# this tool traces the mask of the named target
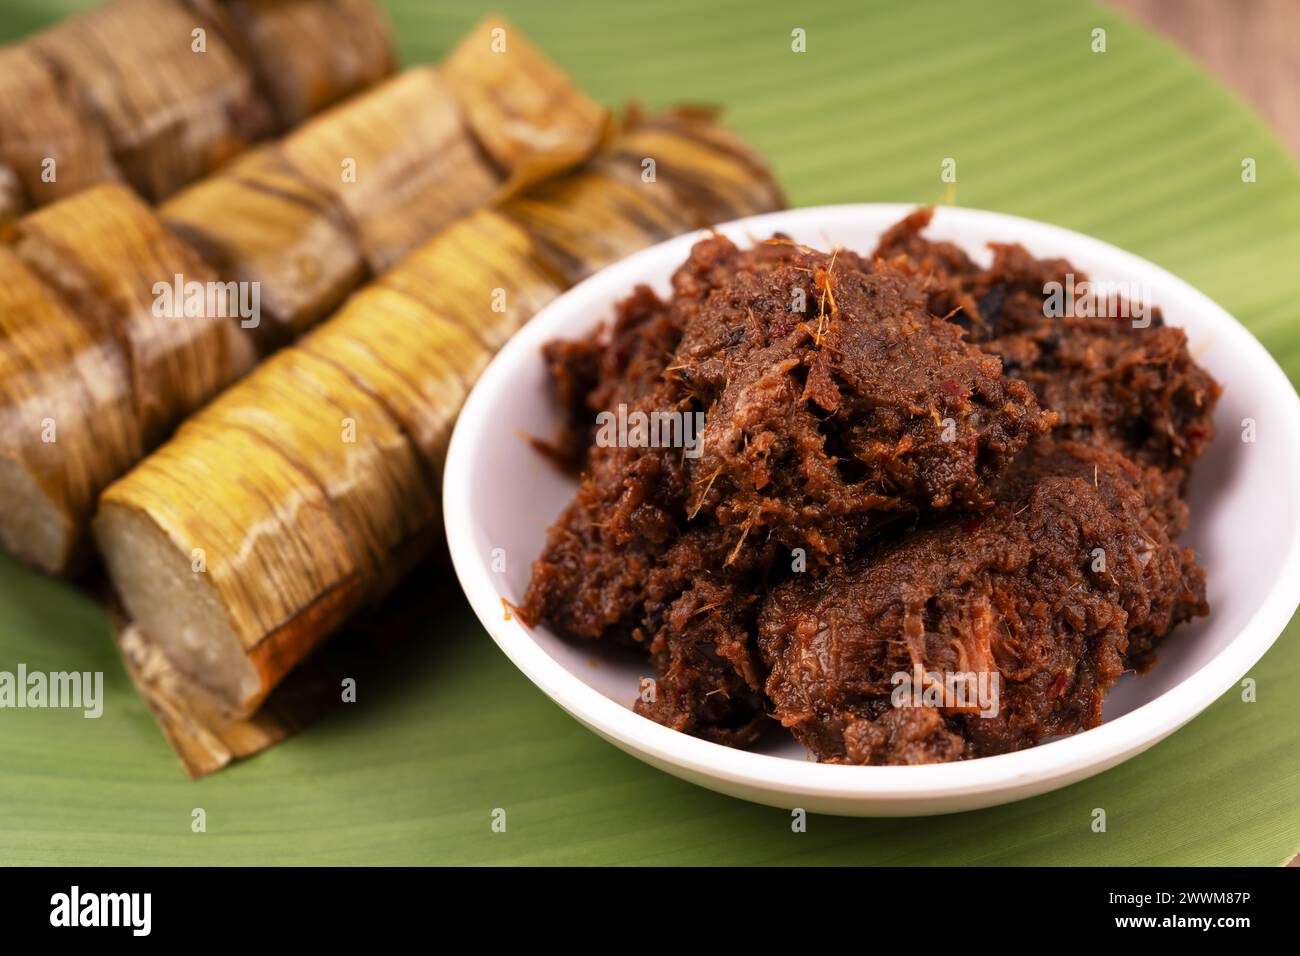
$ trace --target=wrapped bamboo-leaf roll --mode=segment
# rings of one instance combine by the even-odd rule
[[[447,230],[395,270],[395,287],[375,283],[353,296],[337,315],[262,366],[181,427],[172,440],[105,492],[96,524],[96,538],[127,610],[179,668],[200,683],[229,714],[249,715],[292,666],[348,614],[385,594],[411,562],[427,552],[437,532],[437,479],[456,412],[491,353],[475,334],[398,288],[428,289],[475,257],[496,260],[495,268],[476,268],[494,284],[506,275],[506,311],[493,311],[493,285],[469,292],[463,313],[478,308],[480,325],[517,325],[546,289],[559,292],[517,230],[500,219]],[[232,500],[195,509],[197,488],[213,498],[229,493]],[[205,573],[185,572],[197,547],[206,559]],[[276,582],[270,602],[253,578]],[[510,240],[501,246],[479,244],[485,234]],[[409,269],[415,274],[408,284],[399,275]]]
[[[95,336],[118,338],[126,355],[136,414],[146,443],[157,443],[178,421],[252,366],[253,349],[236,316],[209,313],[209,291],[226,290],[205,262],[166,229],[153,211],[123,186],[98,186],[25,216],[18,225],[17,254],[67,301]]]
[[[280,129],[290,129],[320,110],[387,77],[394,69],[391,32],[386,18],[372,0],[191,0],[192,4],[223,26],[235,48],[244,54],[273,105]]]
[[[170,199],[161,207],[162,218],[226,276],[261,283],[263,315],[270,343],[277,344],[301,332],[338,306],[347,292],[359,285],[369,268],[379,271],[466,210],[489,201],[500,186],[498,171],[482,161],[481,150],[464,125],[465,103],[478,103],[478,121],[468,123],[477,137],[490,120],[509,125],[518,139],[513,148],[500,154],[504,169],[535,175],[542,167],[554,173],[559,163],[577,163],[597,144],[606,125],[606,112],[580,93],[516,31],[506,62],[516,68],[506,76],[492,69],[473,69],[479,59],[497,58],[484,43],[482,27],[457,47],[440,74],[420,69],[320,116],[286,141],[283,150],[267,146]],[[548,99],[535,103],[527,98],[544,89]],[[346,181],[351,159],[355,182]]]
[[[678,196],[679,206],[692,218],[692,227],[704,227],[734,218],[782,207],[785,199],[760,156],[742,140],[714,122],[714,111],[682,108],[649,118],[633,117],[626,132],[617,139],[603,157],[599,168],[632,184],[649,187],[663,183]]]
[[[118,181],[121,177],[111,155],[108,140],[93,116],[29,43],[0,49],[0,159],[11,168],[27,202],[38,207],[98,183]]]
[[[523,323],[563,290],[558,277],[545,267],[535,252],[535,243],[523,228],[497,211],[488,209],[475,212],[446,228],[436,240],[417,248],[396,268],[379,279],[377,285],[406,294],[439,315],[452,320],[494,353]]]
[[[486,202],[498,188],[498,178],[470,136],[448,87],[433,68],[419,67],[403,73],[324,116],[312,120],[282,141],[282,153],[294,168],[315,185],[333,194],[350,216],[371,271],[386,270],[419,241],[458,216]]]
[[[516,222],[533,238],[543,259],[569,284],[574,284],[602,267],[635,251],[693,228],[697,217],[681,205],[676,194],[666,186],[655,184],[634,184],[596,170],[588,170],[573,176],[546,183],[503,204],[500,211]]]
[[[258,283],[261,288],[259,337],[267,348],[284,343],[332,311],[369,273],[342,211],[330,193],[297,175],[274,147],[266,147],[239,158],[217,174],[181,191],[161,206],[158,213],[169,227],[198,251],[223,277],[241,282]]]
[[[323,628],[335,627],[355,604],[362,587],[344,534],[325,494],[308,473],[276,452],[259,436],[245,430],[219,427],[199,416],[131,473],[137,477],[123,499],[103,502],[98,534],[114,542],[106,560],[117,586],[126,594],[149,593],[152,607],[127,607],[151,631],[164,635],[160,645],[227,708],[261,700],[263,684],[303,652],[298,628],[284,628],[286,622],[310,619]],[[237,466],[240,502],[219,503],[215,500]],[[243,590],[256,576],[263,576],[273,594],[260,595],[256,603],[244,599]],[[284,511],[270,513],[271,525],[258,523],[268,516],[240,508],[255,502],[284,504]],[[183,505],[208,500],[203,508]]]
[[[282,147],[286,159],[312,183],[332,193],[351,218],[372,272],[385,272],[416,245],[453,220],[490,200],[502,189],[504,179],[534,180],[577,164],[596,148],[608,124],[607,112],[579,91],[512,27],[509,53],[496,54],[483,42],[484,30],[504,27],[492,19],[459,45],[442,69],[414,68],[285,137]]]
[[[407,440],[387,411],[334,366],[291,348],[272,358],[258,373],[228,391],[137,469],[137,479],[122,498],[106,500],[98,533],[115,543],[107,559],[125,593],[149,592],[159,603],[133,610],[148,629],[163,635],[162,650],[209,692],[218,710],[249,714],[285,673],[350,613],[377,594],[401,567],[415,540],[428,534],[437,509],[430,488]],[[235,476],[241,490],[228,501],[197,509],[184,503],[199,497],[217,498]],[[250,574],[274,583],[272,600],[250,585]]]
[[[259,95],[252,69],[242,61],[214,25],[180,0],[122,0],[71,19],[27,42],[73,86],[105,132],[117,165],[130,183],[152,201],[160,200],[181,186],[209,172],[253,142],[274,131],[274,119],[269,104]]]
[[[165,203],[159,212],[169,231],[123,188],[99,187],[28,216],[18,226],[20,254],[103,334],[112,331],[122,342],[146,450],[166,436],[177,421],[243,372],[256,352],[269,352],[291,340],[339,305],[349,290],[468,209],[493,199],[502,179],[465,127],[461,111],[437,72],[419,68],[326,113],[280,143],[251,152]],[[479,257],[471,244],[531,245],[506,219],[470,217],[443,242],[449,256],[459,256],[459,271],[432,270],[439,278],[427,282],[413,266],[394,288],[448,315],[447,322],[462,322],[468,309],[458,291],[467,284],[482,284],[492,296],[510,276],[492,276],[493,260]],[[258,296],[248,331],[214,313],[178,322],[154,312],[154,285],[173,281],[178,291],[191,285],[229,287],[228,296]],[[557,142],[569,142],[573,115],[601,129],[604,114],[575,92],[563,95],[564,109],[513,109],[514,121],[571,123]],[[540,293],[521,292],[517,303],[490,302],[494,317],[523,314],[555,290],[549,285]],[[468,334],[480,345],[496,348],[505,324],[478,322]],[[489,74],[460,71],[457,82],[466,86],[486,80],[507,91],[510,84]],[[534,52],[523,66],[550,77],[554,70]],[[533,77],[519,73],[513,82],[527,85]]]
[[[495,213],[485,211],[448,229],[346,303],[342,310],[191,419],[164,448],[105,490],[94,532],[118,594],[144,641],[158,644],[179,671],[220,699],[224,712],[246,718],[296,663],[347,615],[383,594],[413,552],[433,545],[437,510],[417,496],[401,501],[403,480],[413,480],[408,459],[382,441],[386,454],[368,460],[363,475],[357,450],[338,442],[339,410],[357,406],[361,395],[387,414],[387,424],[400,430],[420,464],[433,501],[452,424],[468,390],[498,344],[563,284],[533,238],[537,229],[562,256],[568,275],[587,274],[680,228],[691,217],[674,190],[645,188],[599,172],[585,171],[536,188]],[[328,394],[290,413],[295,389],[288,364],[306,355],[343,373],[328,385]],[[206,572],[187,571],[196,548],[205,555]],[[405,508],[406,525],[395,522]],[[366,479],[364,494],[352,493]],[[408,534],[427,523],[426,533]]]
[[[175,437],[104,494],[95,529],[104,557],[128,611],[182,672],[194,678],[226,713],[246,717],[302,657],[357,608],[381,596],[432,540],[437,510],[435,486],[402,418],[405,410],[433,403],[451,407],[427,433],[440,439],[467,388],[456,365],[466,353],[485,362],[481,346],[451,323],[443,322],[400,293],[377,289],[350,300],[341,317],[353,309],[370,335],[366,341],[314,334],[278,354],[179,429]],[[229,499],[195,509],[196,496],[218,498],[230,491]],[[273,598],[254,579],[272,585]]]
[[[426,470],[390,408],[363,388],[340,366],[307,350],[288,349],[272,360],[273,371],[251,383],[247,392],[214,401],[209,420],[224,426],[241,428],[258,435],[314,479],[325,492],[348,544],[351,564],[370,587],[368,598],[387,590],[404,569],[415,539],[427,532],[439,508]]]
[[[10,249],[0,246],[0,432],[7,436],[0,454],[0,543],[44,571],[63,571],[73,561],[101,488],[144,453],[124,356],[116,338],[95,335]]]
[[[596,149],[607,126],[607,113],[575,87],[516,30],[499,20],[489,20],[457,46],[442,69],[414,68],[308,124],[283,140],[284,157],[310,181],[333,194],[350,216],[371,271],[383,273],[419,243],[461,215],[489,201],[502,187],[503,178],[536,179],[576,164]],[[496,55],[482,40],[493,28],[510,29],[510,52]]]
[[[38,207],[100,182],[128,181],[155,201],[214,168],[254,139],[295,126],[308,116],[392,73],[393,59],[388,22],[371,0],[122,0],[65,22],[25,42],[0,49],[0,163],[13,169],[24,201],[0,203],[0,217],[29,205]]]
[[[525,227],[554,268],[571,284],[589,276],[596,269],[664,238],[732,219],[782,208],[784,197],[761,158],[739,138],[710,122],[710,111],[678,109],[647,119],[634,114],[586,174],[555,180],[503,204],[502,211]]]
[[[467,393],[469,384],[491,357],[484,345],[457,323],[437,313],[410,296],[381,286],[364,289],[340,311],[338,316],[305,338],[300,349],[345,368],[365,392],[386,404],[403,427],[433,478],[440,468],[456,410]]]
[[[254,352],[236,318],[188,307],[171,293],[178,285],[207,289],[216,278],[197,256],[164,228],[148,207],[122,186],[101,185],[27,215],[18,223],[16,245],[5,253],[3,318],[0,322],[0,349],[26,363],[0,395],[0,416],[8,422],[0,452],[7,494],[0,510],[0,541],[19,556],[45,570],[59,574],[75,567],[93,504],[102,488],[166,435],[175,423],[249,368]],[[9,358],[6,379],[17,360]],[[47,424],[58,437],[47,439]]]
[[[608,130],[607,111],[581,93],[563,72],[554,66],[509,23],[498,17],[487,17],[455,49],[443,66],[444,77],[466,116],[469,127],[495,164],[509,176],[508,191],[516,191],[572,166],[592,154]]]
[[[473,382],[505,339],[564,289],[539,258],[532,240],[521,228],[493,210],[480,210],[458,221],[404,259],[398,267],[354,295],[336,315],[302,339],[296,349],[335,364],[375,400],[384,403],[405,432],[424,463],[431,485],[437,484],[455,416]]]

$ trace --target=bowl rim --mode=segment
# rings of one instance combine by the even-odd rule
[[[505,619],[501,595],[485,560],[475,552],[474,520],[470,507],[476,446],[485,434],[503,386],[520,364],[537,360],[537,346],[560,333],[570,318],[609,299],[611,285],[620,296],[668,262],[675,266],[708,230],[698,230],[646,248],[594,274],[546,305],[502,348],[477,381],[460,413],[449,445],[443,492],[446,531],[454,569],[477,617],[507,657],[550,698],[586,726],[625,749],[694,778],[706,778],[765,793],[892,802],[984,795],[1033,783],[1035,794],[1113,765],[1155,743],[1195,717],[1240,680],[1278,638],[1300,602],[1300,524],[1294,528],[1271,589],[1237,634],[1208,662],[1156,698],[1096,728],[1023,751],[949,763],[911,766],[855,766],[826,764],[731,748],[675,731],[640,716],[586,684],[546,652],[517,618]],[[1294,473],[1300,473],[1300,397],[1274,359],[1245,327],[1206,295],[1154,263],[1098,239],[1059,226],[992,211],[942,205],[935,218],[970,220],[966,225],[995,224],[1015,231],[1025,245],[1046,247],[1067,258],[1101,257],[1148,277],[1162,288],[1177,288],[1255,368],[1258,387],[1284,410],[1277,420],[1287,423],[1285,452]],[[891,223],[919,207],[906,203],[863,203],[804,207],[738,219],[712,228],[754,236],[836,223],[850,225],[868,217]]]

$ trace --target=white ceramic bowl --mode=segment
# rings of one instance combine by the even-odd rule
[[[897,767],[859,767],[816,764],[792,739],[760,753],[731,749],[666,729],[630,710],[647,663],[603,652],[599,645],[572,645],[541,628],[530,631],[504,613],[502,598],[520,602],[547,528],[573,495],[574,485],[532,449],[525,437],[555,435],[561,415],[550,398],[540,347],[551,338],[580,336],[611,315],[615,303],[641,282],[666,292],[669,279],[700,234],[683,236],[632,256],[582,283],[549,305],[509,342],[477,383],[454,430],[445,477],[446,526],[457,575],[480,621],[512,661],[555,702],[599,735],[656,767],[715,790],[762,803],[827,813],[878,816],[934,814],[995,805],[1049,791],[1105,770],[1151,746],[1190,720],[1241,679],[1280,634],[1300,600],[1300,404],[1286,376],[1258,342],[1222,308],[1166,270],[1097,240],[1050,225],[983,211],[941,207],[927,235],[956,242],[980,259],[987,241],[1017,241],[1039,256],[1064,256],[1095,279],[1143,283],[1170,323],[1186,329],[1195,355],[1226,387],[1215,416],[1219,435],[1196,467],[1190,492],[1193,521],[1184,541],[1195,548],[1206,567],[1211,615],[1175,631],[1149,675],[1122,677],[1107,699],[1101,727],[1021,752],[941,765]],[[911,207],[870,204],[801,209],[749,218],[719,228],[741,245],[781,232],[810,245],[870,251],[881,232]],[[1242,441],[1242,420],[1254,419],[1257,441]]]

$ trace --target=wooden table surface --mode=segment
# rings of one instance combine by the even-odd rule
[[[1166,36],[1206,65],[1208,69],[1244,98],[1268,121],[1295,155],[1300,156],[1300,0],[1110,0],[1113,5]]]

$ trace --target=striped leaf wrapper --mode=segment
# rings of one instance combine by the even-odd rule
[[[278,148],[266,146],[238,159],[223,171],[182,191],[159,208],[159,214],[170,229],[190,244],[224,277],[234,281],[259,284],[261,312],[257,336],[262,350],[274,349],[324,317],[369,276],[367,265],[346,215],[330,191],[306,180],[290,165]],[[314,122],[328,123],[332,117],[327,113]]]
[[[19,208],[44,205],[97,184],[122,180],[107,137],[87,104],[64,79],[60,79],[31,43],[0,49],[0,156],[12,171]]]
[[[606,132],[607,113],[569,84],[556,84],[555,69],[512,30],[514,55],[525,72],[472,71],[464,64],[496,55],[472,37],[457,52],[462,66],[445,74],[429,68],[413,69],[320,115],[279,142],[258,148],[164,204],[155,214],[123,186],[97,186],[28,214],[13,225],[19,255],[94,337],[119,341],[123,382],[104,383],[95,395],[132,394],[141,437],[136,458],[162,441],[182,418],[244,373],[258,358],[285,344],[337,308],[354,288],[467,212],[492,202],[515,173],[488,159],[457,99],[502,103],[501,113],[526,140],[565,157],[594,148]],[[36,495],[56,478],[57,460],[40,447],[41,431],[30,425],[0,438],[0,456],[22,494],[0,516],[0,541],[30,563],[57,574],[76,567],[92,498],[131,461],[93,470],[104,479],[95,489],[66,476],[76,494]],[[200,316],[156,317],[160,283],[219,292],[226,306]],[[76,369],[59,365],[46,370],[49,389],[68,394],[79,387]],[[31,520],[66,540],[58,546],[27,547]],[[521,151],[510,156],[519,169],[534,170],[550,161]],[[527,89],[546,88],[545,100],[528,100]],[[92,420],[101,413],[92,401],[81,414]],[[256,292],[257,315],[242,313]],[[24,321],[40,324],[40,313],[31,310]]]
[[[367,276],[380,273],[452,220],[492,200],[508,181],[574,166],[593,152],[606,131],[607,113],[580,91],[506,22],[490,18],[458,45],[442,69],[415,68],[318,117],[277,144],[180,193],[160,209],[164,220],[230,278],[260,282],[266,335],[275,344],[299,333],[332,311]],[[512,39],[506,55],[491,52],[491,30],[504,29]],[[511,150],[492,146],[495,126],[508,126],[515,138]]]
[[[0,50],[0,159],[14,170],[26,206],[39,207],[99,183],[125,181],[154,202],[213,170],[250,144],[294,126],[308,115],[383,78],[393,70],[393,56],[387,21],[370,0],[120,0],[70,19],[19,44]],[[312,42],[328,36],[328,44]]]
[[[588,175],[557,180],[509,202],[508,211],[536,239],[539,249],[568,284],[575,284],[600,268],[645,247],[647,235],[657,242],[686,231],[785,206],[784,196],[760,156],[744,142],[715,123],[713,111],[680,108],[647,119],[634,110],[626,121],[626,129],[594,163]]]
[[[0,432],[20,442],[17,456],[0,456],[0,542],[44,569],[67,568],[90,518],[98,491],[143,454],[143,440],[131,390],[126,353],[116,335],[94,335],[71,310],[10,248],[0,246]]]
[[[352,615],[387,598],[406,572],[440,549],[439,486],[446,447],[459,407],[496,348],[527,319],[573,281],[634,251],[697,226],[704,214],[691,197],[727,193],[718,186],[733,181],[737,143],[729,137],[712,165],[693,151],[705,139],[689,132],[698,119],[672,113],[628,128],[588,166],[458,221],[350,299],[340,311],[181,426],[174,438],[104,493],[94,533],[127,616],[118,641],[135,682],[191,775],[202,775],[281,739],[340,699],[338,675],[374,651],[354,625],[299,671],[297,667]],[[625,139],[651,126],[682,137],[662,140],[658,162],[679,172],[672,180],[630,182],[611,168]],[[780,193],[762,163],[745,149],[745,168],[764,188],[735,193],[736,206],[709,210],[730,219],[779,207]],[[693,160],[673,154],[690,146]]]
[[[124,177],[153,202],[212,170],[248,145],[274,132],[274,119],[268,104],[259,96],[252,70],[220,36],[216,27],[176,0],[126,0],[70,20],[31,41],[37,51],[74,85],[103,129]],[[192,40],[194,30],[204,31],[203,41]],[[196,41],[206,47],[203,53],[194,51]]]
[[[124,186],[98,186],[26,216],[17,227],[16,253],[57,292],[98,339],[115,341],[123,351],[135,416],[146,447],[161,440],[174,423],[249,369],[255,357],[249,340],[231,318],[185,307],[185,302],[160,303],[159,285],[172,287],[177,277],[206,286],[217,283],[218,277],[191,248],[171,234],[148,207]]]
[[[260,87],[272,105],[280,129],[291,129],[312,115],[354,93],[374,85],[394,71],[395,61],[390,24],[372,0],[188,0],[191,6],[211,19],[254,72]]]
[[[457,100],[475,137],[496,167],[507,174],[506,192],[516,192],[569,168],[589,157],[608,132],[608,114],[578,91],[566,75],[546,59],[509,22],[497,17],[486,17],[454,50],[442,67],[448,86]]]
[[[5,288],[0,310],[0,348],[6,356],[5,387],[0,390],[0,415],[6,422],[0,465],[0,542],[48,572],[74,570],[84,556],[82,544],[96,497],[105,485],[165,436],[174,422],[251,368],[255,353],[236,323],[225,317],[186,314],[183,309],[157,310],[154,283],[180,275],[200,283],[216,279],[204,262],[164,228],[148,207],[123,186],[101,185],[26,216],[18,226],[15,245],[0,258],[0,282]]]
[[[390,267],[412,246],[413,237],[424,236],[490,198],[498,186],[494,169],[480,156],[447,86],[432,67],[411,68],[393,80],[381,94],[342,112],[344,122],[330,122],[288,137],[281,146],[284,157],[305,179],[330,192],[345,210],[356,231],[366,261],[374,274]]]

